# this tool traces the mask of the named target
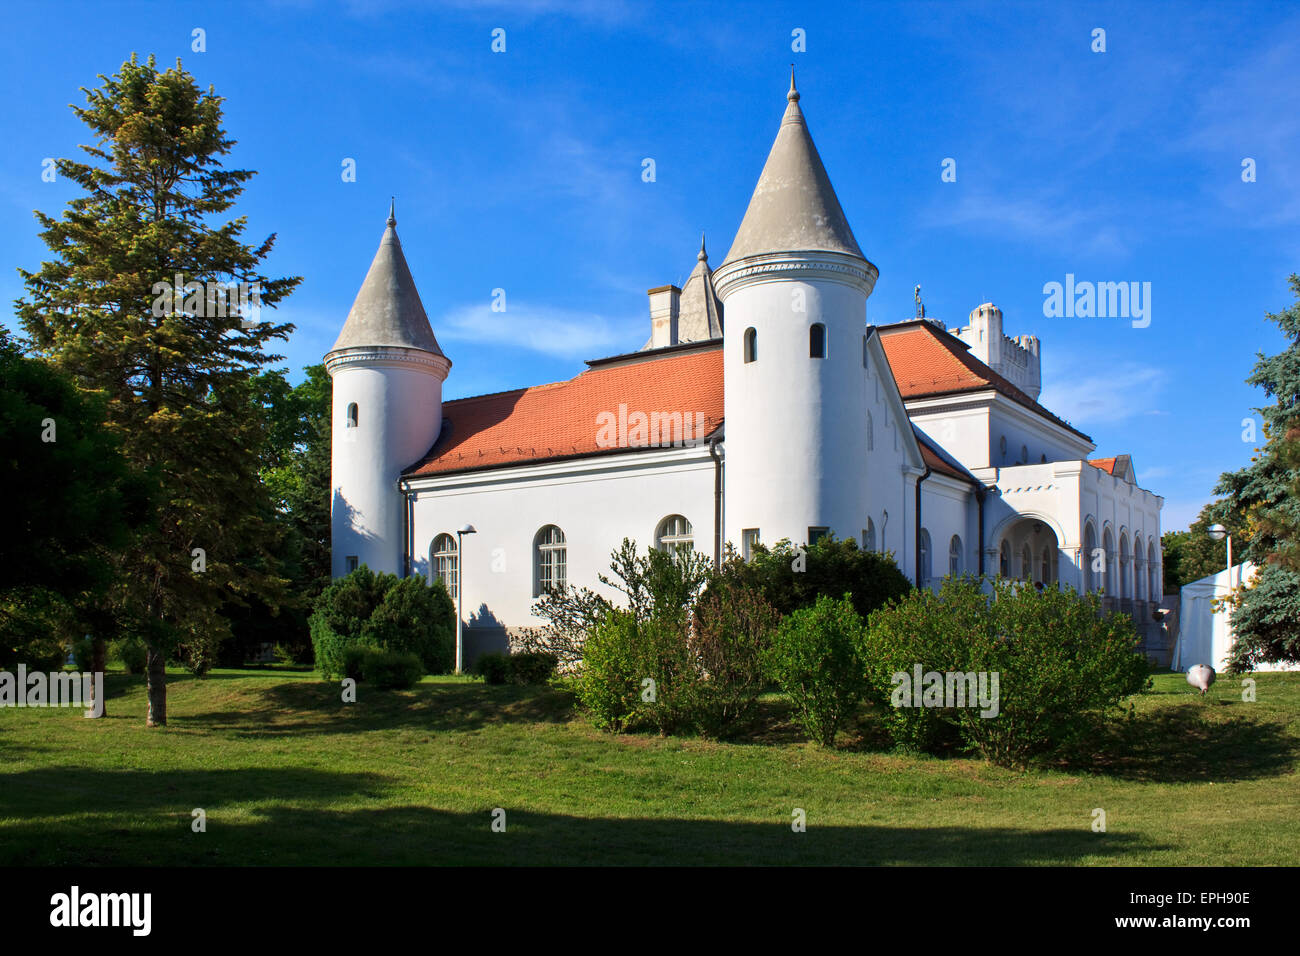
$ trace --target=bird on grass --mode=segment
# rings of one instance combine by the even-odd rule
[[[1208,665],[1200,664],[1189,668],[1186,674],[1186,680],[1192,686],[1199,689],[1202,696],[1206,694],[1210,686],[1215,682],[1216,676],[1214,669]]]

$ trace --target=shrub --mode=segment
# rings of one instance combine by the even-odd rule
[[[363,671],[363,665],[365,660],[375,649],[369,646],[359,644],[345,647],[342,654],[341,673],[343,677],[358,681],[364,680]]]
[[[836,599],[848,594],[857,614],[864,619],[874,610],[912,591],[911,582],[897,567],[891,555],[862,550],[853,539],[838,540],[828,535],[802,552],[785,539],[770,549],[760,544],[755,546],[751,560],[746,562],[731,549],[711,589],[719,583],[737,585],[757,590],[784,618],[797,609],[812,607],[821,595]]]
[[[940,597],[928,589],[919,589],[898,603],[877,611],[867,620],[863,651],[870,700],[880,709],[885,727],[896,747],[904,751],[936,753],[959,744],[955,710],[936,707],[894,706],[896,689],[904,685],[893,676],[900,673],[913,680],[917,665],[925,672],[969,671],[970,647],[981,631],[993,626],[988,610],[989,601],[976,580],[966,577],[945,581]],[[910,682],[904,689],[910,693]]]
[[[397,578],[385,575],[390,580],[377,606],[362,628],[363,642],[393,651],[413,653],[420,659],[427,673],[437,674],[450,672],[454,666],[455,650],[455,608],[441,579],[428,586],[421,577]]]
[[[1119,614],[1100,615],[1100,596],[1049,587],[1041,591],[1015,582],[992,581],[992,595],[985,594],[976,578],[946,580],[937,597],[921,590],[871,616],[865,640],[873,696],[878,702],[893,698],[896,674],[913,675],[917,663],[926,671],[984,674],[997,674],[996,715],[982,716],[981,706],[917,708],[892,707],[886,721],[897,744],[916,749],[932,749],[937,735],[954,726],[964,742],[994,764],[1023,767],[1032,756],[1059,753],[1095,730],[1114,707],[1149,684],[1146,662],[1137,651],[1137,637],[1129,617]]]
[[[859,702],[867,686],[860,651],[863,623],[852,602],[850,594],[838,600],[823,595],[817,597],[812,607],[795,610],[778,628],[764,657],[767,673],[791,697],[802,725],[812,738],[824,746],[833,746],[837,732]]]
[[[506,659],[509,667],[509,677],[516,684],[526,685],[545,684],[556,674],[558,663],[557,655],[544,652],[526,652],[509,655]]]
[[[585,642],[583,664],[577,684],[577,699],[587,711],[596,727],[614,732],[630,729],[637,721],[640,704],[641,684],[639,657],[640,630],[633,615],[624,610],[613,610],[603,616]]]
[[[498,685],[507,683],[511,676],[511,668],[510,659],[506,654],[492,652],[481,654],[476,660],[474,666],[474,672],[482,676],[487,684]]]
[[[344,656],[349,647],[365,646],[416,655],[426,673],[444,673],[452,669],[454,657],[455,609],[441,581],[430,587],[419,576],[401,579],[389,574],[375,574],[363,565],[347,576],[331,583],[319,596],[309,623],[317,667],[327,679],[344,673]]]
[[[143,640],[136,637],[126,637],[113,640],[108,643],[107,652],[110,659],[121,663],[127,673],[133,675],[144,674],[147,660],[147,648]]]
[[[698,601],[694,610],[692,643],[702,675],[697,690],[698,705],[694,718],[701,732],[707,736],[718,738],[727,736],[750,719],[766,683],[763,668],[763,656],[780,621],[778,613],[757,590],[736,586],[713,588]]]
[[[424,671],[424,664],[416,654],[410,652],[365,648],[361,658],[362,680],[383,689],[406,689],[416,685]]]

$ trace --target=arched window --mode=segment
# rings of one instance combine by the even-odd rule
[[[347,405],[347,418],[346,427],[351,428],[358,427],[358,405],[354,402]]]
[[[1118,596],[1126,598],[1132,597],[1132,592],[1130,584],[1130,559],[1129,546],[1127,534],[1121,532],[1120,541],[1120,556],[1119,569],[1120,575]]]
[[[1040,463],[1047,463],[1048,459],[1047,460],[1047,456],[1044,452],[1040,457]]]
[[[864,335],[862,340],[863,344],[863,349],[862,360],[864,369],[870,369],[869,360],[868,336]]]
[[[999,573],[1002,578],[1010,578],[1010,547],[1008,542],[1005,540],[1001,542],[999,556]]]
[[[1028,451],[1026,445],[1022,445],[1021,449],[1020,460],[1019,464],[1028,464]]]
[[[1148,541],[1148,552],[1147,571],[1150,600],[1159,601],[1163,598],[1163,583],[1159,573],[1158,551],[1157,551],[1154,537]]]
[[[1006,436],[1001,436],[999,442],[999,448],[1002,460],[1005,464],[1007,458],[1008,446]]]
[[[750,363],[756,361],[757,355],[757,333],[755,328],[751,327],[745,331],[743,340],[744,346],[744,363]]]
[[[1049,546],[1044,546],[1041,555],[1039,580],[1045,585],[1052,583],[1053,578],[1052,569],[1051,550]]]
[[[1133,544],[1133,596],[1139,600],[1145,599],[1146,577],[1144,571],[1145,557],[1140,534],[1135,534]]]
[[[1117,596],[1118,586],[1117,564],[1114,546],[1114,539],[1110,528],[1105,528],[1103,536],[1105,593],[1112,597]]]
[[[1032,553],[1029,545],[1025,544],[1022,548],[1020,557],[1021,565],[1021,577],[1027,582],[1032,580]]]
[[[674,551],[680,548],[690,550],[693,546],[692,526],[686,518],[680,515],[670,515],[659,523],[655,536],[656,547],[663,551]]]
[[[437,536],[432,543],[430,551],[430,585],[436,580],[441,580],[454,601],[458,595],[458,563],[457,540],[453,535],[444,533]]]
[[[875,551],[876,547],[874,522],[869,516],[866,527],[862,533],[862,546],[864,551]]]
[[[916,582],[918,586],[925,586],[931,577],[931,545],[930,536],[927,530],[923,528],[920,533],[919,540],[920,567],[921,581]]]
[[[868,409],[867,416],[867,450],[870,451],[874,450],[874,424],[871,412]]]
[[[955,576],[961,573],[962,553],[962,543],[959,536],[953,535],[950,541],[949,557],[948,564],[948,573]]]
[[[824,324],[820,323],[815,323],[810,327],[809,342],[809,353],[811,358],[826,358],[826,330]]]
[[[1083,552],[1081,556],[1081,564],[1083,587],[1085,593],[1097,590],[1098,582],[1093,570],[1096,548],[1096,538],[1094,529],[1090,521],[1085,528]]]
[[[561,529],[553,525],[548,525],[539,530],[535,539],[535,585],[534,596],[539,597],[550,590],[563,590],[567,582],[567,565],[565,537]]]

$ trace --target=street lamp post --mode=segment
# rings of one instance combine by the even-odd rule
[[[1227,539],[1227,559],[1228,587],[1230,591],[1233,585],[1232,578],[1233,559],[1232,558],[1232,541],[1231,536],[1223,525],[1219,524],[1214,524],[1208,530],[1209,536],[1215,541]]]
[[[463,536],[477,532],[474,526],[468,523],[457,529],[457,609],[456,634],[455,673],[459,675],[462,671],[462,614],[465,573],[465,567],[463,547]]]

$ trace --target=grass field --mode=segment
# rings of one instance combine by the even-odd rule
[[[1138,719],[1101,742],[1086,765],[1017,773],[965,759],[913,758],[871,748],[867,740],[849,737],[847,748],[828,752],[804,741],[778,698],[765,701],[763,735],[756,741],[733,743],[599,733],[574,714],[571,694],[558,688],[493,687],[460,678],[430,678],[404,693],[361,689],[358,704],[341,704],[338,687],[306,672],[218,671],[203,680],[171,675],[168,729],[146,730],[143,678],[109,675],[107,719],[86,721],[76,710],[0,709],[0,864],[134,865],[341,864],[902,864],[1263,865],[1300,863],[1300,674],[1258,675],[1257,703],[1243,703],[1239,682],[1224,677],[1202,701],[1179,675],[1157,675],[1154,690],[1137,698]],[[1092,832],[1093,808],[1105,809],[1107,832]],[[207,832],[191,831],[193,809],[206,811]],[[806,833],[790,827],[795,807],[807,811]],[[492,810],[505,809],[506,832],[492,832]]]

